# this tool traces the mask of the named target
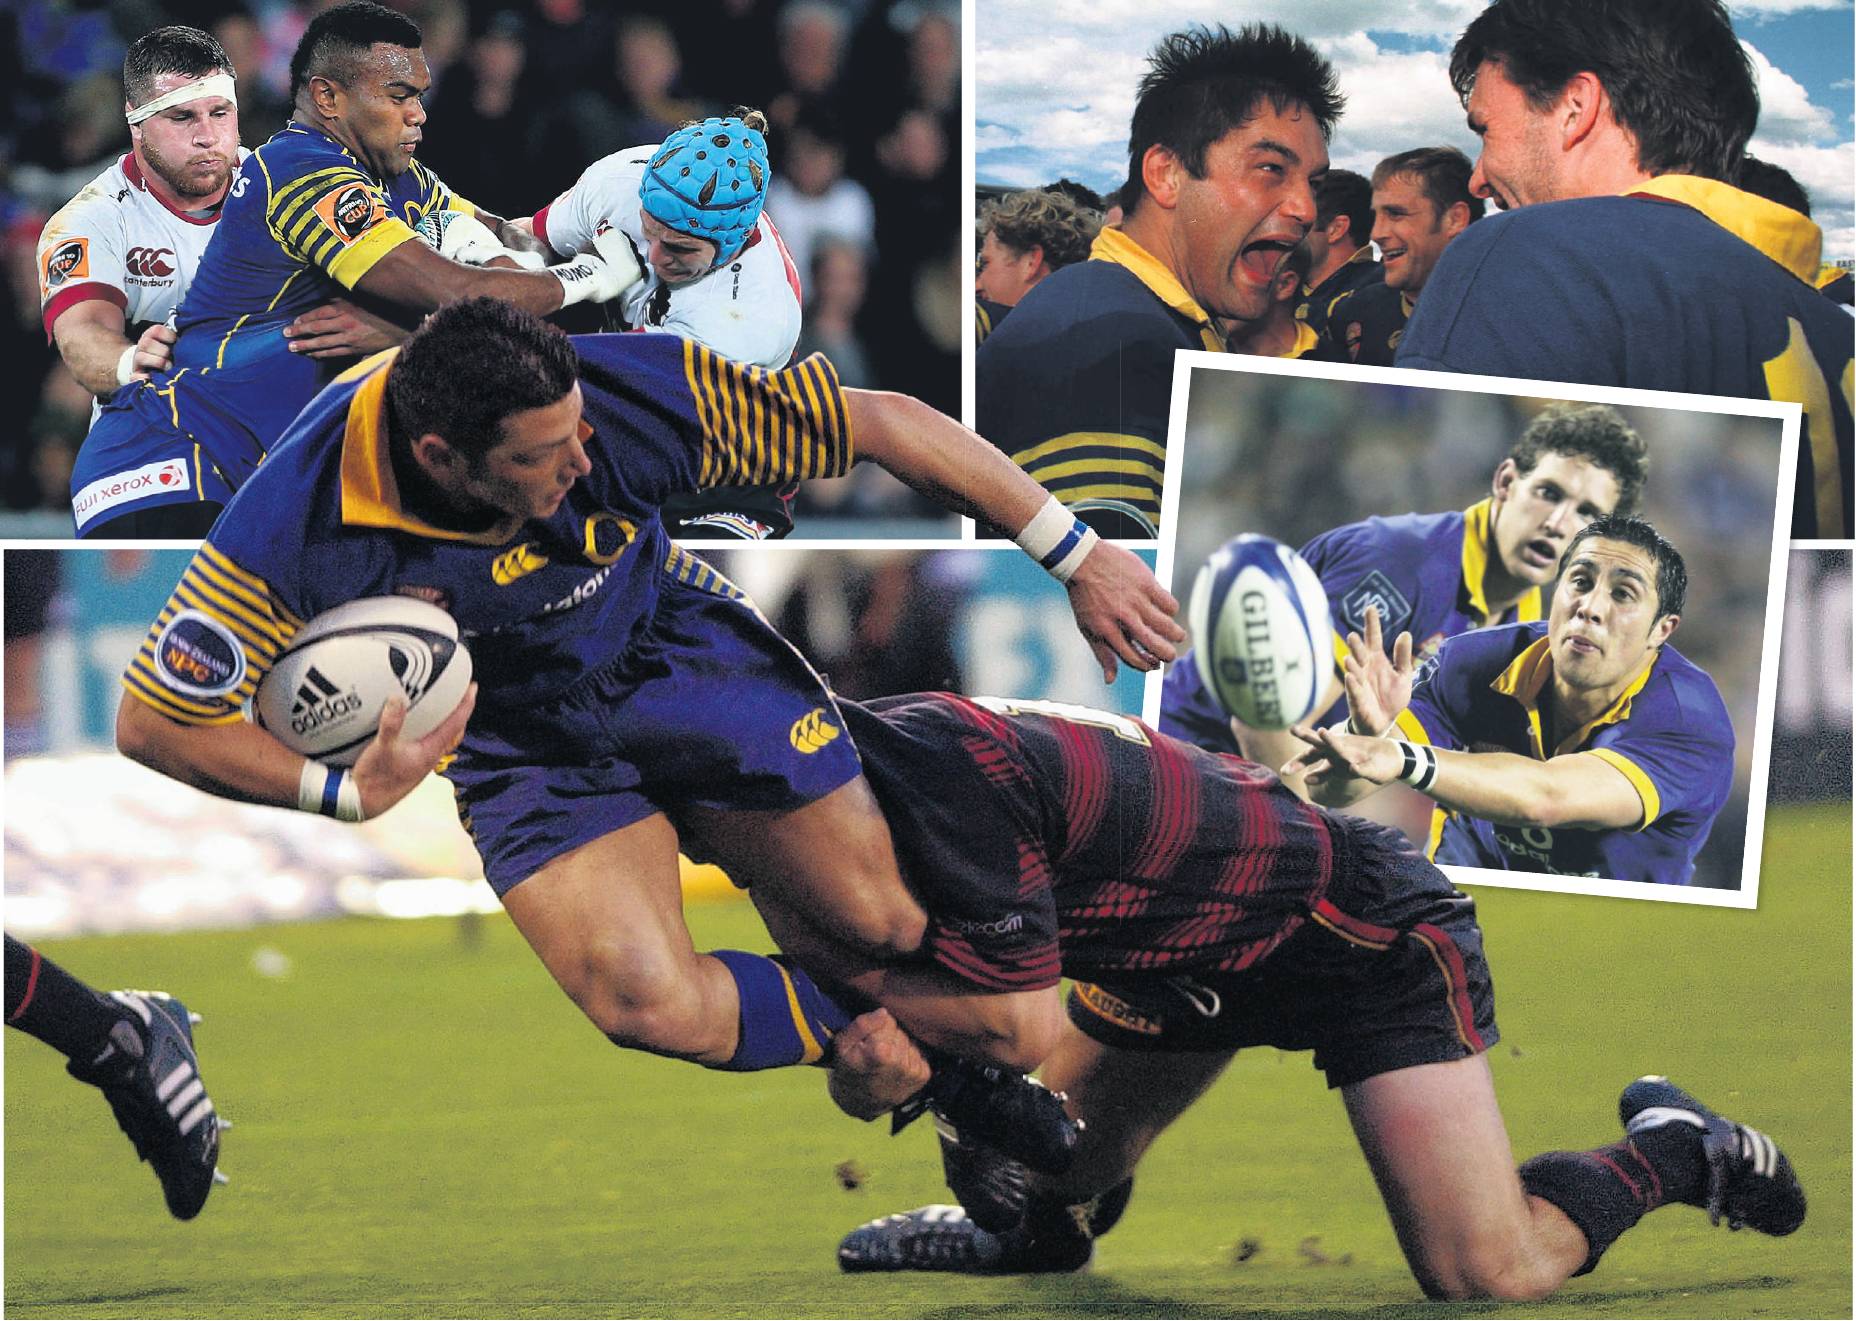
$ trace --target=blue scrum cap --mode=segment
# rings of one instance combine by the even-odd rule
[[[716,266],[732,258],[745,245],[762,212],[770,172],[765,137],[738,118],[713,117],[678,130],[665,139],[647,167],[640,184],[641,206],[661,223],[688,235],[717,243]]]

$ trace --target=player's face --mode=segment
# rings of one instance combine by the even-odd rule
[[[1656,563],[1651,553],[1626,542],[1593,537],[1580,545],[1556,589],[1548,622],[1555,680],[1579,691],[1623,690],[1680,622],[1673,614],[1657,618]]]
[[[407,170],[422,139],[426,114],[422,100],[432,82],[424,52],[376,42],[363,62],[353,85],[344,87],[340,116],[363,162],[381,179],[395,178]]]
[[[1197,303],[1215,316],[1241,321],[1257,321],[1268,311],[1282,261],[1313,225],[1316,211],[1311,182],[1328,167],[1327,146],[1312,115],[1298,104],[1279,112],[1265,99],[1249,122],[1225,135],[1207,150],[1202,180],[1183,175],[1176,212],[1175,272]]]
[[[641,209],[640,218],[642,232],[648,244],[647,261],[654,273],[667,285],[676,286],[690,283],[708,272],[714,264],[718,249],[713,241],[697,238],[673,229]]]
[[[502,441],[470,468],[463,493],[471,500],[523,519],[545,519],[556,512],[573,484],[592,470],[580,433],[583,399],[578,383],[556,403],[511,414],[502,422]]]
[[[1614,474],[1584,458],[1550,452],[1543,455],[1531,470],[1522,473],[1511,459],[1505,459],[1495,474],[1491,515],[1494,543],[1503,567],[1512,577],[1541,586],[1551,581],[1558,569],[1561,556],[1573,537],[1592,521],[1615,510],[1620,491]]]
[[[237,159],[239,136],[237,105],[225,97],[214,95],[180,103],[133,126],[131,132],[143,164],[184,201],[194,207],[210,205],[224,195]],[[189,74],[160,74],[154,79],[153,96],[160,96],[197,79]]]
[[[1015,306],[1037,281],[1043,257],[1040,247],[1023,253],[1003,243],[990,230],[982,241],[978,257],[975,287],[979,297],[1007,306]]]
[[[1480,153],[1469,184],[1472,193],[1491,199],[1503,210],[1568,197],[1559,179],[1551,139],[1552,111],[1533,108],[1521,88],[1510,80],[1499,63],[1486,61],[1479,67],[1467,105],[1468,125],[1481,141]]]
[[[1453,208],[1447,220],[1439,213],[1434,202],[1424,193],[1421,180],[1411,175],[1394,175],[1372,193],[1375,221],[1371,239],[1381,248],[1385,285],[1416,297],[1447,246],[1465,225],[1462,208]]]

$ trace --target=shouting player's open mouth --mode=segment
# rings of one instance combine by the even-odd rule
[[[1291,237],[1264,237],[1245,245],[1240,251],[1237,266],[1256,284],[1267,285],[1273,282],[1288,254],[1301,239],[1299,235]]]

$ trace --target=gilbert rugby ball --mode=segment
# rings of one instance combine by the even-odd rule
[[[397,693],[409,703],[403,733],[417,739],[437,727],[458,706],[472,677],[472,663],[451,615],[434,605],[403,595],[355,600],[316,616],[294,638],[259,684],[254,701],[254,720],[292,750],[337,766],[353,765],[374,736],[384,704]]]
[[[1313,569],[1291,547],[1262,535],[1244,534],[1229,541],[1208,560],[1194,582],[1187,609],[1195,660],[1201,680],[1227,713],[1253,729],[1282,730],[1313,715],[1333,668],[1333,643],[1326,595]]]

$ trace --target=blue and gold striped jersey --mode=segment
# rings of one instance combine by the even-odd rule
[[[1496,549],[1491,531],[1491,500],[1484,499],[1464,511],[1374,518],[1336,528],[1312,538],[1299,552],[1315,571],[1328,597],[1337,666],[1346,654],[1346,632],[1365,633],[1367,607],[1377,606],[1388,656],[1400,631],[1412,633],[1414,656],[1421,661],[1436,653],[1448,637],[1497,624],[1536,621],[1544,616],[1540,588],[1531,589],[1498,615],[1490,611],[1483,586]],[[1168,667],[1159,728],[1207,749],[1241,755],[1226,716],[1199,677],[1197,665],[1184,656]],[[1314,722],[1326,727],[1346,718],[1345,697]]]
[[[1099,532],[1113,537],[1142,538],[1157,536],[1175,351],[1181,349],[1223,350],[1225,345],[1209,316],[1162,263],[1117,229],[1105,229],[1096,237],[1089,260],[1064,267],[1037,284],[985,338],[976,358],[976,429]]]
[[[1503,750],[1540,761],[1576,752],[1601,758],[1621,772],[1638,792],[1644,814],[1637,828],[1600,830],[1499,825],[1439,809],[1433,824],[1431,854],[1438,863],[1549,874],[1688,885],[1699,852],[1730,792],[1734,770],[1734,735],[1726,707],[1711,677],[1666,644],[1611,707],[1593,721],[1554,740],[1542,708],[1551,700],[1552,663],[1546,623],[1535,622],[1474,633],[1449,640],[1418,677],[1408,709],[1397,718],[1395,733],[1409,741],[1474,752]]]
[[[483,701],[513,708],[559,692],[590,669],[621,657],[635,630],[652,612],[666,573],[688,582],[714,575],[707,565],[672,546],[657,513],[667,495],[706,487],[844,475],[853,459],[850,425],[834,371],[819,354],[779,372],[741,365],[673,335],[576,336],[590,474],[574,484],[554,515],[469,534],[433,526],[403,508],[387,447],[384,389],[395,353],[380,354],[350,370],[312,402],[267,461],[229,503],[123,677],[129,690],[167,716],[193,725],[234,722],[276,657],[306,620],[345,601],[400,593],[433,602],[453,614],[470,649]]]
[[[290,352],[282,330],[299,315],[351,289],[382,255],[415,236],[412,227],[431,209],[473,210],[419,162],[385,184],[372,177],[347,149],[317,129],[292,122],[249,156],[231,190],[215,232],[178,312],[173,369],[131,389],[152,390],[163,398],[176,429],[191,434],[234,482],[267,452],[298,412],[330,378],[324,363]]]
[[[1330,304],[1325,322],[1323,349],[1326,360],[1373,366],[1392,366],[1415,302],[1402,291],[1390,287],[1381,280],[1338,295]]]
[[[1856,341],[1849,314],[1814,289],[1823,241],[1817,226],[1798,212],[1710,179],[1673,174],[1648,180],[1623,196],[1591,197],[1541,204],[1485,218],[1452,241],[1427,282],[1398,349],[1397,366],[1795,402],[1804,408],[1791,535],[1795,538],[1848,538],[1854,529],[1852,405],[1856,397]]]

